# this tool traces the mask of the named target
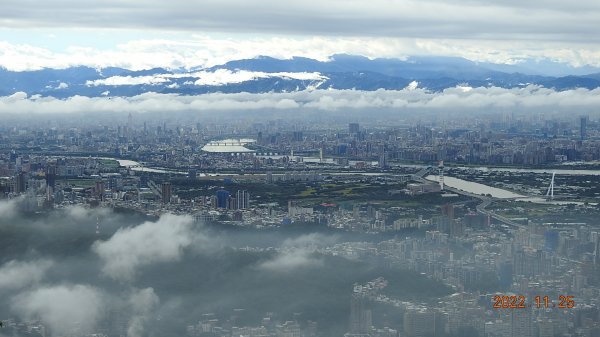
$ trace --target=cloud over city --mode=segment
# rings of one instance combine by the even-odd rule
[[[32,114],[93,113],[128,112],[145,113],[169,111],[173,112],[204,111],[223,111],[227,110],[248,111],[267,109],[283,111],[293,109],[307,110],[338,111],[342,109],[396,109],[400,111],[408,109],[424,109],[450,111],[458,109],[512,109],[516,111],[550,107],[557,111],[577,108],[594,110],[600,103],[600,89],[588,90],[583,88],[561,91],[531,85],[526,87],[509,89],[494,87],[485,87],[473,88],[460,86],[436,92],[421,88],[416,89],[363,91],[351,90],[317,90],[286,93],[263,93],[259,94],[241,93],[230,94],[216,93],[194,96],[185,96],[173,94],[146,93],[131,97],[93,97],[75,96],[63,100],[50,97],[29,96],[22,92],[0,98],[0,114]],[[10,207],[6,207],[6,211],[10,212]]]
[[[194,234],[191,228],[192,220],[191,216],[180,216],[165,214],[157,222],[148,221],[136,227],[120,229],[107,241],[99,241],[95,243],[92,249],[102,260],[104,264],[102,270],[109,276],[117,280],[129,281],[133,279],[138,268],[155,263],[176,261],[180,259],[184,250],[194,242]]]
[[[19,294],[13,300],[12,306],[13,310],[24,318],[33,319],[40,319],[49,325],[53,336],[66,335],[75,331],[85,333],[89,333],[97,323],[102,316],[103,296],[102,292],[98,289],[92,286],[84,285],[60,285],[56,286],[42,287],[30,291]]]
[[[49,260],[44,260],[24,262],[24,261],[12,260],[0,266],[0,291],[19,289],[40,282],[43,278],[47,270],[52,267],[54,263]]]

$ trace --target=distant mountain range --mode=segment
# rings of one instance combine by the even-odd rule
[[[132,96],[150,92],[190,95],[219,92],[224,93],[250,93],[287,92],[320,89],[351,89],[371,91],[381,89],[395,90],[418,87],[434,91],[439,91],[456,86],[517,88],[533,84],[560,91],[577,88],[594,89],[600,87],[600,69],[592,67],[574,68],[564,64],[547,61],[540,62],[530,61],[514,65],[501,65],[489,63],[478,63],[461,58],[447,57],[411,57],[405,60],[395,59],[370,59],[360,56],[339,54],[333,56],[326,62],[300,57],[285,60],[268,57],[231,61],[218,66],[185,70],[179,69],[173,70],[158,68],[140,71],[135,71],[119,68],[108,68],[98,69],[83,67],[16,72],[0,68],[0,96],[6,96],[21,91],[31,95],[51,96],[59,98],[65,98],[77,95],[92,97],[109,96]]]

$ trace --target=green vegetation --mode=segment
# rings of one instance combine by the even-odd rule
[[[91,187],[95,185],[95,180],[91,179],[67,179],[66,182],[71,185],[75,187],[82,187],[86,188],[87,187]]]
[[[308,187],[307,189],[303,191],[299,194],[297,195],[300,197],[307,197],[312,195],[317,191],[312,187]]]
[[[118,161],[110,159],[98,159],[99,163],[106,168],[117,168],[120,166]]]
[[[185,199],[189,199],[202,196],[213,196],[219,188],[227,190],[232,194],[239,190],[249,190],[254,204],[267,203],[277,203],[282,206],[287,205],[288,200],[296,200],[307,206],[315,206],[325,203],[333,203],[348,208],[357,203],[368,203],[384,207],[398,207],[415,210],[420,209],[426,209],[430,212],[438,212],[437,207],[448,202],[454,203],[469,200],[468,197],[460,196],[449,199],[442,197],[439,193],[435,193],[411,196],[396,192],[405,188],[407,183],[393,182],[384,183],[375,179],[359,179],[330,182],[280,182],[272,184],[267,184],[257,180],[247,179],[225,180],[221,178],[194,180],[181,179],[173,180],[174,193]]]
[[[541,223],[553,223],[557,222],[566,223],[587,223],[593,225],[597,225],[597,220],[600,215],[600,207],[596,206],[590,206],[569,204],[567,205],[543,204],[520,201],[494,201],[488,208],[498,214],[510,218],[525,218],[534,222]]]

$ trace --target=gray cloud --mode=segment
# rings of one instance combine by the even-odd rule
[[[305,234],[295,238],[290,238],[283,241],[280,247],[289,248],[311,248],[325,246],[333,244],[338,241],[338,237],[330,235],[331,236],[327,236],[317,233],[312,233],[308,234]]]
[[[85,285],[76,285],[72,286],[60,285],[58,286],[44,287],[17,295],[12,302],[12,309],[22,317],[26,319],[39,319],[49,326],[53,336],[70,335],[75,332],[81,335],[91,332],[97,321],[100,319],[103,305],[102,294],[100,291],[93,287]]]
[[[86,208],[79,205],[75,205],[67,208],[66,207],[64,216],[68,219],[69,222],[80,223],[92,219],[94,220],[102,218],[103,219],[112,215],[113,215],[110,209],[106,208]]]
[[[19,205],[19,203],[25,198],[21,197],[20,197],[12,199],[0,201],[0,216],[6,219],[12,218],[16,215]],[[0,98],[1,102],[2,98]]]
[[[155,293],[153,288],[147,288],[139,290],[134,290],[129,298],[129,304],[132,309],[133,315],[128,324],[127,333],[127,337],[139,337],[144,336],[145,327],[150,314],[156,309],[160,302],[159,298]]]
[[[421,38],[471,38],[528,40],[532,39],[547,40],[599,42],[600,8],[597,1],[587,0],[566,3],[557,1],[497,1],[493,3],[480,0],[446,1],[438,0],[377,0],[367,1],[349,0],[315,1],[284,1],[266,0],[249,2],[237,0],[212,0],[197,2],[178,0],[166,2],[154,0],[137,3],[114,0],[90,3],[71,0],[55,0],[41,3],[33,0],[5,0],[0,15],[0,25],[7,27],[99,27],[144,29],[148,28],[198,31],[284,33],[319,35],[386,36],[401,36]]]
[[[195,234],[191,227],[193,221],[190,216],[180,216],[168,214],[162,216],[155,222],[145,222],[135,227],[118,230],[108,241],[98,241],[92,246],[93,251],[100,256],[104,264],[102,270],[110,277],[119,280],[128,281],[133,279],[138,268],[158,262],[176,261],[180,259],[185,248],[190,246],[194,241]]]
[[[53,264],[53,262],[49,260],[43,260],[28,262],[26,262],[11,260],[0,267],[0,290],[6,290],[4,289],[12,290],[22,288],[37,283],[42,280],[46,272]]]

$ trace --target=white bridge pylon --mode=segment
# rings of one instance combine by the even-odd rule
[[[546,194],[547,199],[548,199],[552,200],[554,197],[554,190],[555,176],[556,172],[553,172],[552,174],[552,178]]]

